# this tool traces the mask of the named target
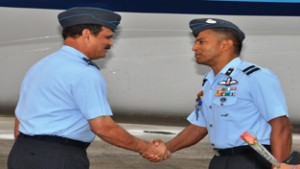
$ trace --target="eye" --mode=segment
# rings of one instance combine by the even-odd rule
[[[198,40],[194,42],[196,43],[194,44],[198,45],[202,45],[207,41],[202,40]]]
[[[110,36],[106,36],[106,40],[107,38],[109,40],[113,38],[113,36],[111,34]]]

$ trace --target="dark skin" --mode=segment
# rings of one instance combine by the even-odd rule
[[[288,117],[284,116],[282,116],[273,119],[269,121],[269,125],[270,124],[272,128],[271,137],[271,141],[272,153],[275,158],[280,162],[281,162],[286,159],[287,159],[291,151],[292,141],[292,127]]]
[[[275,158],[280,162],[281,162],[286,159],[287,159],[291,151],[292,140],[291,133],[291,125],[289,120],[286,116],[283,116],[270,120],[269,123],[272,127],[271,137],[271,141],[272,153]],[[183,149],[191,146],[194,145],[204,138],[208,133],[206,128],[191,124],[182,131],[174,138],[168,142],[166,144],[170,152],[173,153],[181,149]]]
[[[171,153],[175,152],[181,149],[189,147],[196,144],[197,143],[205,137],[208,133],[207,129],[203,127],[198,126],[191,124],[188,126],[182,131],[174,138],[168,142],[166,143],[167,147]]]
[[[192,49],[195,53],[195,59],[197,63],[205,65],[210,66],[216,75],[232,60],[236,58],[239,54],[235,53],[234,41],[224,34],[215,32],[211,29],[207,29],[199,33],[195,40],[194,45]],[[272,153],[276,159],[280,162],[286,159],[289,155],[291,151],[292,139],[292,129],[291,124],[287,116],[281,116],[268,121],[272,128],[271,137],[271,141]],[[167,142],[166,144],[169,150],[173,153],[179,150],[184,148],[189,147],[197,143],[205,137],[208,133],[207,129],[203,127],[197,126],[192,124],[187,127],[174,138]],[[203,94],[199,93],[197,100]],[[158,144],[159,140],[155,142]],[[277,167],[273,167],[274,169]]]
[[[239,56],[234,51],[234,44],[233,40],[229,39],[225,36],[221,34],[217,33],[212,30],[208,29],[203,31],[199,33],[196,39],[195,43],[193,47],[193,51],[195,52],[196,61],[200,64],[204,64],[209,66],[214,70],[215,75],[219,73],[220,70],[232,60]],[[280,162],[287,158],[291,151],[292,140],[291,131],[291,124],[287,116],[283,116],[271,120],[269,123],[272,127],[271,138],[271,142],[272,152],[276,159]]]
[[[234,52],[233,40],[227,38],[225,35],[216,33],[211,30],[205,30],[201,32],[200,32],[196,38],[195,41],[194,45],[192,49],[194,51],[195,55],[195,61],[199,64],[207,65],[207,66],[211,67],[214,72],[215,75],[219,73],[222,69],[224,67],[232,60],[238,56],[239,55]]]
[[[101,116],[103,117],[99,117],[89,120],[89,123],[92,131],[103,140],[111,144],[128,150],[137,152],[142,154],[146,154],[156,159],[163,159],[164,154],[167,153],[167,152],[163,144],[161,144],[158,146],[154,146],[153,144],[137,138],[130,134],[116,123],[114,121],[111,117],[107,116]]]

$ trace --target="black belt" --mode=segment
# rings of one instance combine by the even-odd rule
[[[24,134],[20,132],[20,135],[19,133],[18,137],[23,138],[28,138],[42,141],[55,143],[59,143],[59,144],[72,146],[84,149],[87,149],[90,144],[90,143],[80,141],[67,138],[57,136],[45,135],[34,135],[32,136]]]
[[[224,149],[215,149],[215,151],[219,154],[217,155],[224,156],[241,155],[245,155],[250,154],[257,153],[254,149],[247,145],[248,146],[242,146],[230,148]],[[271,151],[271,149],[270,145],[264,145],[264,146],[267,150]]]

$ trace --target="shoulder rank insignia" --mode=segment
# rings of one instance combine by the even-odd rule
[[[232,77],[228,77],[227,79],[218,83],[220,85],[228,86],[233,85],[238,83],[238,81],[236,80],[232,80]]]
[[[247,75],[253,74],[252,73],[257,71],[261,69],[260,68],[254,65],[250,65],[252,66],[248,66],[247,68],[243,69],[243,72]]]

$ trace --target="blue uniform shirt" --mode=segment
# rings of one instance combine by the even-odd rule
[[[16,110],[16,115],[20,123],[19,130],[24,133],[30,135],[38,135],[43,134],[60,136],[82,141],[86,142],[90,142],[95,138],[95,134],[90,129],[88,120],[101,116],[111,116],[112,114],[110,107],[107,100],[106,85],[102,76],[97,68],[88,64],[83,58],[87,58],[84,54],[73,48],[68,46],[63,46],[61,49],[44,58],[31,67],[27,73],[22,83],[21,88],[20,95]]]
[[[198,112],[196,110],[191,113],[187,119],[193,124],[207,128],[209,139],[213,147],[219,149],[230,148],[247,144],[239,137],[243,132],[247,131],[256,136],[261,144],[270,144],[270,139],[271,127],[268,122],[272,119],[280,116],[284,116],[288,114],[285,98],[278,79],[276,75],[266,69],[262,68],[248,75],[243,70],[253,64],[239,60],[241,58],[236,58],[229,63],[215,76],[212,70],[205,76],[207,80],[202,88],[203,94],[201,98],[202,102]],[[231,75],[226,75],[227,72]]]

